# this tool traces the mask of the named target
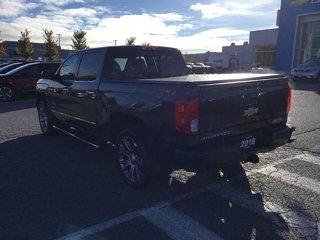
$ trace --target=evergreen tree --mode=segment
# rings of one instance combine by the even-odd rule
[[[73,45],[71,45],[72,49],[77,50],[86,49],[90,47],[87,44],[86,37],[86,32],[80,29],[79,31],[74,31],[72,39]]]
[[[126,39],[126,45],[134,45],[135,41],[136,41],[136,37],[130,37]]]
[[[0,40],[0,57],[5,57],[6,55],[6,50],[4,45],[1,39]]]
[[[43,36],[45,40],[43,50],[43,57],[47,58],[47,59],[52,61],[53,60],[57,60],[59,56],[58,50],[55,40],[54,42],[53,31],[51,30],[43,29],[44,33],[43,32]]]
[[[26,59],[27,60],[29,60],[33,58],[34,54],[34,49],[29,37],[30,31],[29,32],[26,28],[25,31],[21,33],[20,39],[18,41],[18,49],[17,47],[16,52],[19,56],[20,55]]]

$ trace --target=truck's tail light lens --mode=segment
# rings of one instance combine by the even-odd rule
[[[195,135],[198,133],[199,121],[199,101],[197,100],[190,100],[192,101],[184,102],[176,102],[175,105],[175,127],[177,131],[190,135]]]
[[[288,114],[290,112],[291,106],[291,96],[292,96],[291,92],[291,88],[289,86],[288,91],[287,102],[287,106],[286,113]]]

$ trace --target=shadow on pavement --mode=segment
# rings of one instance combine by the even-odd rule
[[[35,107],[36,106],[34,97],[28,96],[23,96],[25,97],[20,97],[10,102],[0,102],[0,113],[3,113],[8,112],[21,110]]]
[[[174,199],[170,205],[174,207],[225,239],[279,239],[284,237],[280,234],[286,235],[288,231],[286,224],[279,218],[281,224],[276,225],[244,207],[231,189],[236,189],[254,201],[258,212],[263,214],[264,210],[261,194],[251,192],[250,184],[246,178],[240,181],[234,177],[245,172],[240,164],[235,168],[225,168],[209,167],[194,174],[181,170],[184,175],[179,181],[179,173],[174,176],[170,168],[171,175],[162,174],[156,183],[141,191],[134,190],[125,185],[118,174],[113,149],[97,150],[65,135],[60,134],[52,137],[46,137],[42,135],[27,136],[0,144],[0,210],[1,216],[0,239],[54,239],[83,228],[97,224],[135,210],[152,207],[160,202]],[[103,232],[97,233],[98,239],[129,239],[148,239],[148,236],[143,236],[144,229],[121,229],[123,222]],[[137,233],[137,238],[132,238]]]

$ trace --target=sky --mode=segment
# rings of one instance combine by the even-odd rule
[[[136,37],[136,45],[146,43],[153,45],[176,47],[184,53],[191,53],[211,51],[221,52],[223,46],[227,46],[232,43],[241,44],[249,39],[249,31],[275,28],[277,11],[280,7],[280,0],[261,0],[257,1],[229,0],[161,0],[157,1],[147,0],[24,0],[0,0],[0,40],[5,41],[17,41],[23,31],[27,28],[30,32],[31,43],[44,43],[43,29],[53,30],[56,42],[60,34],[61,47],[65,49],[71,49],[73,32],[80,29],[87,32],[86,37],[89,48],[114,45],[124,45],[127,38]]]

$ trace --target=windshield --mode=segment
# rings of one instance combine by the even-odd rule
[[[318,66],[319,68],[320,64],[320,59],[309,59],[311,60],[307,60],[304,64],[301,65],[304,66],[309,66],[314,67]]]
[[[107,74],[109,79],[128,79],[151,78],[161,78],[179,76],[186,75],[187,73],[186,66],[181,56],[179,51],[171,49],[152,50],[134,49],[125,48],[125,50],[120,50],[114,51],[110,60],[108,63],[110,63],[111,68],[109,68]]]

